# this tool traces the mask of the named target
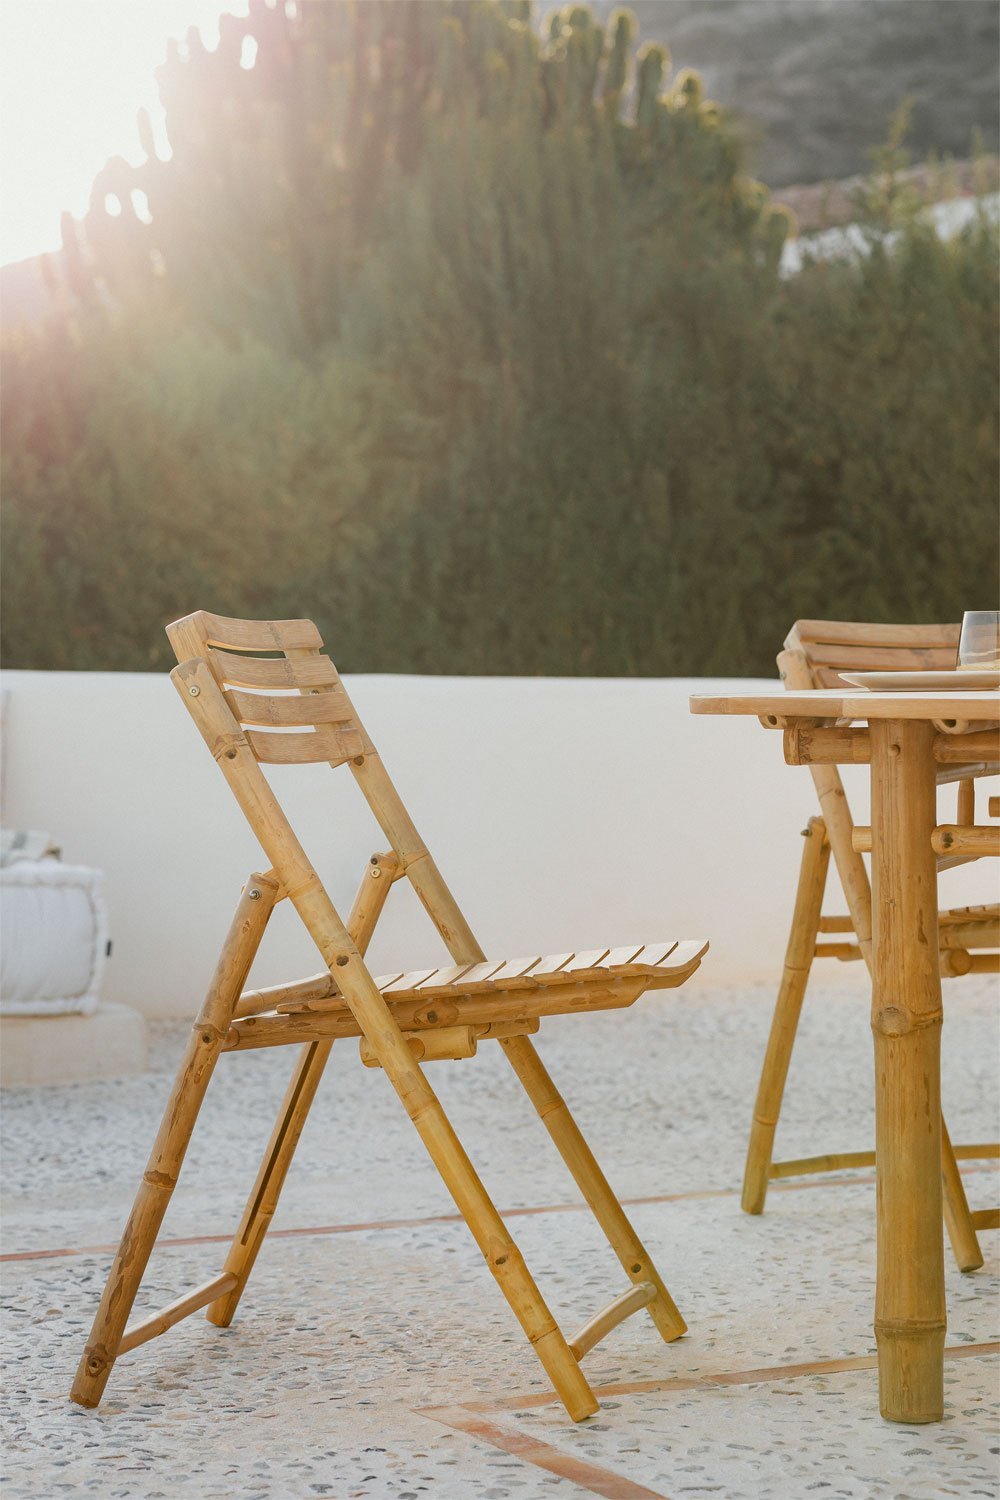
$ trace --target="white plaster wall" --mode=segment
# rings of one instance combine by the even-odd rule
[[[774,979],[780,967],[801,848],[798,832],[816,809],[808,770],[784,766],[780,735],[750,719],[691,716],[689,694],[769,687],[763,682],[723,680],[490,679],[357,676],[346,685],[430,848],[487,952],[499,956],[705,935],[713,943],[699,980]],[[66,861],[104,869],[114,951],[105,973],[105,996],[154,1016],[193,1015],[211,971],[243,880],[264,858],[167,675],[9,672],[6,676],[4,826],[45,828],[61,843]],[[275,767],[272,780],[338,907],[348,908],[367,856],[385,845],[348,769]],[[441,943],[405,883],[396,887],[370,955],[375,973],[444,961]],[[310,974],[322,966],[287,902],[278,909],[252,976],[261,985]],[[942,899],[951,905],[993,898],[983,866],[951,870],[942,877]],[[844,775],[857,817],[867,816],[865,769],[848,767]]]

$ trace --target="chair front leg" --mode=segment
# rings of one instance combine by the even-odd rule
[[[253,874],[244,888],[203,1006],[194,1026],[141,1183],[117,1253],[71,1391],[71,1400],[91,1408],[99,1403],[120,1348],[128,1317],[176,1183],[207,1087],[223,1045],[232,1014],[281,888],[271,877]]]

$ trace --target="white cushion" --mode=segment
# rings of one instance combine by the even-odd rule
[[[92,1012],[96,1007],[107,942],[107,923],[102,891],[102,872],[83,867],[67,866],[53,860],[21,861],[0,870],[3,940],[0,950],[0,1014],[37,1015]]]

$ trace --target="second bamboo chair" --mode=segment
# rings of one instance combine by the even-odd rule
[[[771,1158],[791,1055],[813,959],[862,960],[872,968],[872,908],[870,883],[862,855],[870,846],[870,830],[854,824],[838,766],[811,764],[810,768],[823,816],[811,818],[806,829],[798,888],[782,977],[757,1094],[743,1182],[742,1209],[751,1214],[762,1213],[771,1179],[873,1165],[874,1151],[826,1154],[779,1163]],[[803,620],[794,625],[777,660],[784,686],[793,691],[843,687],[842,671],[949,670],[956,666],[960,625],[884,625],[850,622]],[[1000,905],[943,910],[938,916],[942,976],[1000,971]],[[1000,1210],[970,1212],[956,1158],[1000,1157],[1000,1147],[992,1143],[953,1147],[942,1121],[945,1218],[956,1260],[961,1270],[975,1270],[984,1263],[976,1230],[1000,1225]],[[957,824],[974,824],[975,780],[1000,770],[994,761],[944,768],[939,771],[938,783],[958,783]],[[831,853],[849,911],[845,917],[821,915]],[[964,856],[939,858],[939,869],[967,861]]]
[[[246,1286],[335,1039],[358,1039],[363,1064],[384,1069],[569,1415],[578,1421],[597,1410],[597,1402],[579,1363],[588,1350],[628,1316],[644,1307],[664,1341],[684,1334],[684,1321],[531,1043],[542,1016],[628,1006],[649,989],[678,987],[695,971],[708,944],[676,941],[488,962],[411,820],[310,621],[250,622],[197,613],[167,627],[179,664],[171,677],[268,859],[269,870],[249,877],[187,1048],[71,1390],[72,1399],[88,1407],[99,1403],[115,1360],[203,1307],[212,1323],[229,1326]],[[423,1072],[422,1063],[437,1059],[471,1059],[484,1040],[496,1040],[514,1070],[625,1271],[630,1287],[567,1339],[556,1323]],[[125,1328],[213,1070],[222,1053],[287,1044],[301,1049],[278,1120],[222,1272],[152,1316]],[[391,849],[370,859],[348,921],[343,923],[261,769],[261,763],[348,765]],[[448,966],[373,977],[363,958],[392,884],[404,876],[411,883],[454,961]],[[243,988],[273,907],[288,899],[321,953],[326,968],[315,977],[260,992]]]

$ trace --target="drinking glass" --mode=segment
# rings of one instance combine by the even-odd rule
[[[1000,611],[970,611],[963,615],[958,654],[958,670],[973,671],[1000,667]]]

